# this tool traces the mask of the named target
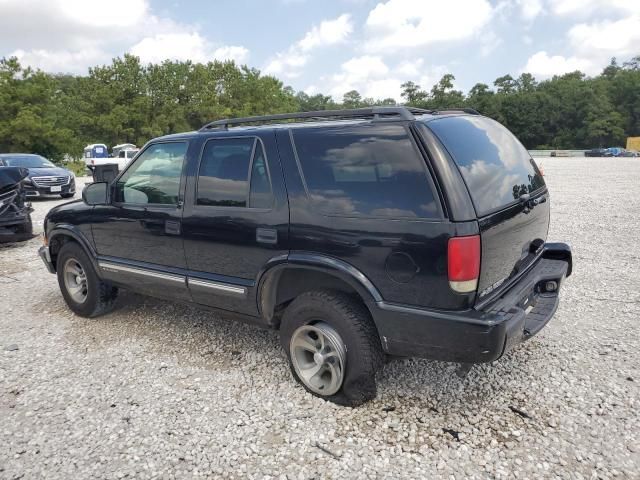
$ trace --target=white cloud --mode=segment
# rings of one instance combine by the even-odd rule
[[[33,49],[26,51],[19,49],[10,53],[9,57],[16,56],[22,65],[28,65],[46,71],[60,71],[63,64],[64,73],[81,74],[86,73],[86,66],[107,63],[111,58],[110,54],[101,50],[90,47],[88,48],[76,51]]]
[[[215,49],[213,53],[213,58],[217,60],[223,61],[232,60],[239,64],[246,63],[249,55],[249,50],[242,46],[223,46]]]
[[[595,12],[611,13],[616,11],[626,13],[636,14],[640,13],[640,2],[637,0],[554,0],[548,2],[553,13],[559,15],[576,15],[584,17],[591,15]]]
[[[525,20],[530,21],[534,19],[544,12],[544,8],[542,0],[517,0],[517,3],[520,9],[521,15]]]
[[[147,0],[119,0],[99,1],[77,0],[59,0],[52,2],[58,5],[62,14],[72,20],[82,24],[87,24],[97,27],[112,27],[125,26],[129,27],[137,24],[147,13],[149,7]]]
[[[353,27],[349,14],[343,14],[335,19],[322,21],[319,26],[314,26],[298,43],[299,48],[305,52],[317,47],[337,44],[345,42],[347,38],[353,31]]]
[[[611,56],[626,56],[638,53],[640,42],[640,14],[614,21],[605,21],[588,24],[579,24],[571,28],[567,35],[571,44],[576,51],[595,59],[605,61]]]
[[[486,0],[448,0],[444,2],[437,0],[389,0],[380,3],[370,12],[366,21],[366,25],[370,35],[364,49],[372,52],[395,51],[402,49],[420,47],[440,42],[456,41],[472,37],[482,29],[491,19],[493,11],[491,4]]]
[[[389,71],[389,69],[379,56],[370,56],[366,55],[359,57],[353,58],[343,63],[342,66],[343,71],[353,79],[359,80],[377,76],[385,76]]]
[[[290,51],[277,53],[275,57],[270,60],[263,70],[266,75],[283,76],[287,78],[297,78],[300,74],[300,68],[304,66],[307,63],[309,56],[305,54],[298,53],[297,51],[292,50]]]
[[[132,47],[129,52],[139,57],[143,63],[159,63],[165,60],[191,61],[204,63],[214,60],[234,60],[238,62],[244,62],[248,55],[248,50],[240,46],[224,46],[214,49],[210,42],[196,32],[191,33],[176,33],[158,34],[152,37],[146,37]]]
[[[429,89],[436,83],[447,70],[444,66],[425,67],[423,58],[404,60],[390,67],[381,56],[365,55],[352,58],[342,63],[339,72],[321,79],[324,91],[331,95],[334,99],[340,101],[345,93],[352,90],[356,90],[365,98],[372,98],[377,101],[387,98],[393,98],[398,102],[402,102],[401,93],[401,84],[409,80],[416,82],[424,88]]]
[[[571,72],[578,70],[588,73],[593,73],[595,67],[590,60],[574,57],[566,57],[559,55],[549,56],[546,51],[539,51],[528,59],[527,63],[521,71],[530,73],[539,78],[546,78]]]
[[[291,79],[299,76],[301,67],[305,66],[310,57],[309,52],[315,48],[333,45],[345,42],[353,30],[353,25],[349,14],[344,14],[334,19],[322,21],[319,26],[314,25],[311,30],[307,32],[303,38],[293,44],[285,51],[276,53],[267,63],[263,68],[263,72],[268,75],[282,76]]]
[[[208,41],[195,26],[178,23],[169,18],[154,15],[147,0],[113,0],[105,1],[73,0],[0,0],[0,55],[16,55],[23,64],[54,72],[85,73],[88,67],[109,62],[112,57],[131,51],[141,56],[144,61],[161,61],[167,58],[200,61],[232,59],[241,62],[246,60],[248,53],[245,47],[215,45]]]

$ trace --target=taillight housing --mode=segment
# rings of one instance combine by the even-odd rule
[[[448,244],[448,276],[450,287],[455,291],[459,293],[469,293],[473,292],[477,289],[480,270],[481,246],[479,234],[474,236],[454,237],[449,239]]]

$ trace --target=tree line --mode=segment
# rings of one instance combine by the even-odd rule
[[[90,143],[105,143],[110,146],[123,143],[142,145],[150,139],[161,135],[197,129],[207,122],[222,118],[291,112],[401,104],[430,109],[469,107],[501,122],[516,134],[528,149],[541,148],[568,149],[623,145],[627,136],[640,136],[640,55],[620,66],[614,58],[599,76],[589,77],[578,71],[539,82],[528,72],[515,78],[508,74],[495,80],[491,86],[479,82],[466,94],[454,87],[455,76],[447,74],[428,90],[411,81],[401,84],[402,98],[373,99],[362,97],[358,91],[347,92],[340,102],[328,95],[297,92],[274,77],[261,74],[259,70],[229,62],[214,61],[204,64],[187,61],[171,61],[145,65],[135,56],[125,55],[108,65],[90,68],[86,76],[47,73],[20,65],[16,58],[0,58],[0,152],[34,152],[57,161],[65,156],[80,157],[84,146]]]

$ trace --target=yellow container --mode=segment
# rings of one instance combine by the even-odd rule
[[[629,150],[640,151],[640,137],[628,137],[627,140],[626,149]]]

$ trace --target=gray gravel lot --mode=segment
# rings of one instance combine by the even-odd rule
[[[542,161],[552,196],[551,240],[568,241],[574,247],[575,273],[565,284],[560,308],[552,322],[539,335],[493,364],[476,366],[464,379],[455,375],[456,364],[413,359],[393,361],[380,374],[378,399],[358,409],[341,408],[308,395],[291,377],[275,333],[216,317],[209,312],[130,294],[121,295],[117,311],[92,321],[75,316],[65,306],[54,276],[47,273],[36,254],[39,240],[0,247],[0,478],[188,478],[197,476],[231,478],[605,478],[640,478],[640,340],[640,202],[639,198],[640,159],[556,158]],[[60,200],[34,201],[36,226],[41,231],[43,215]]]

